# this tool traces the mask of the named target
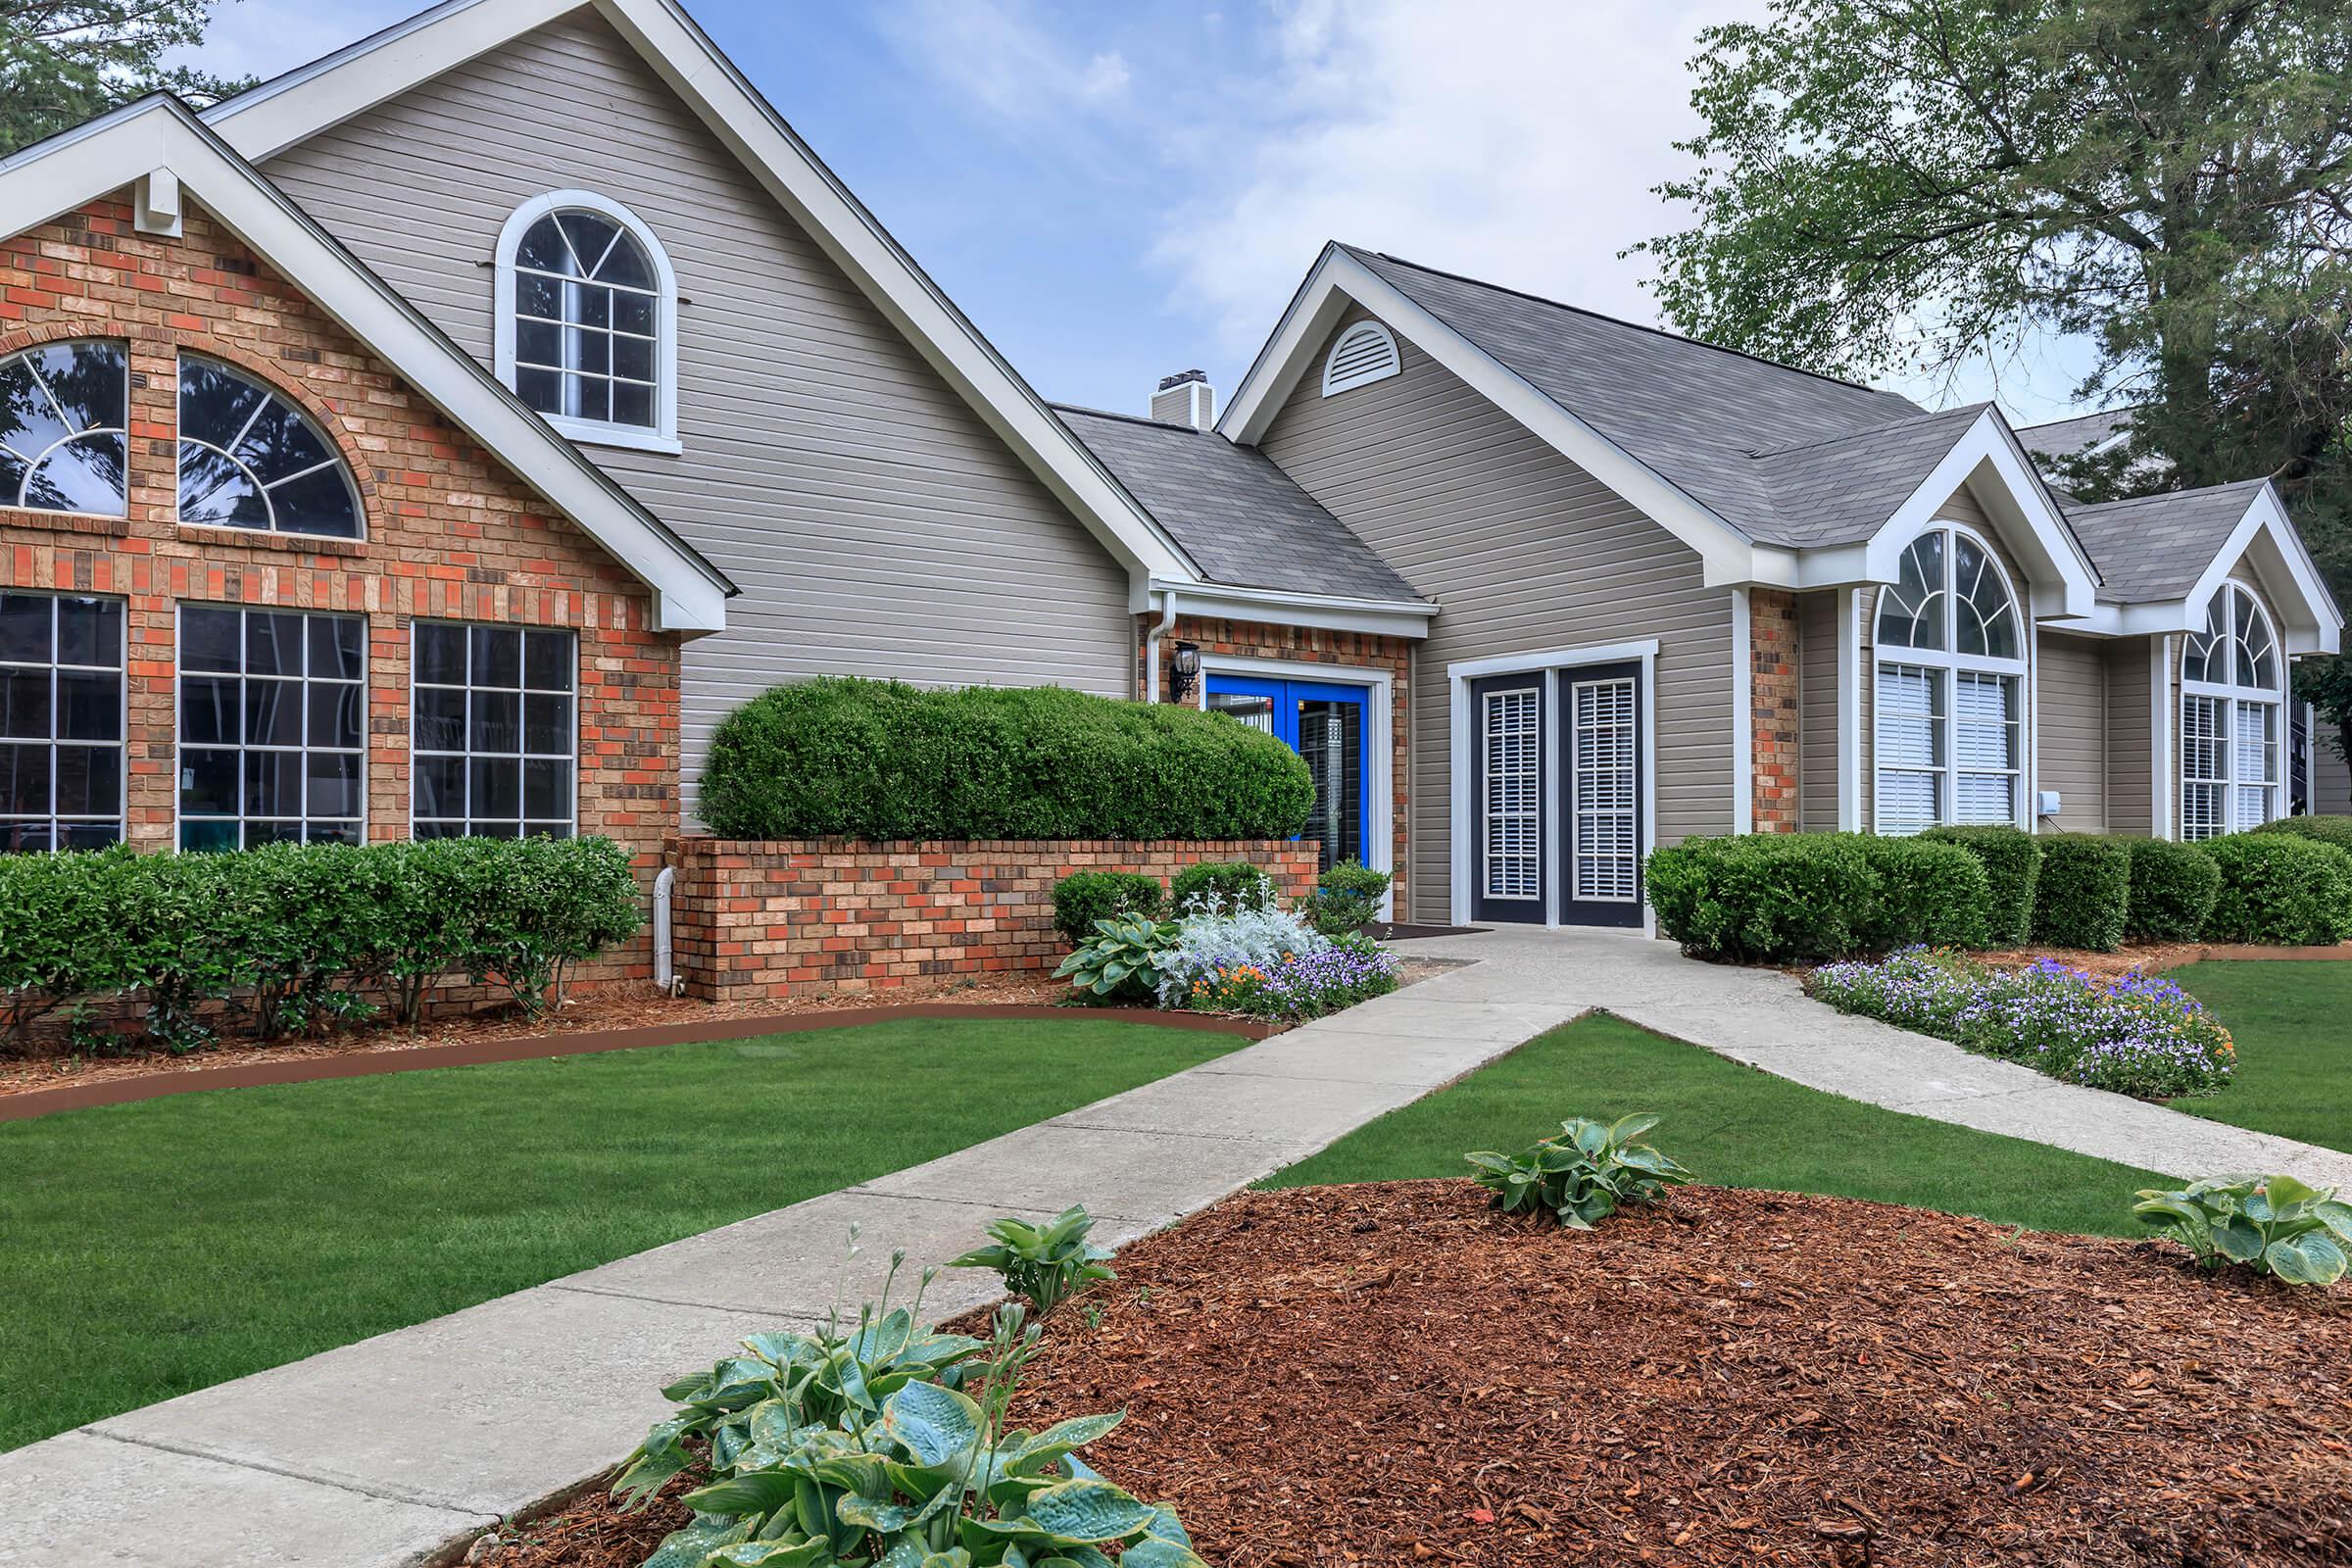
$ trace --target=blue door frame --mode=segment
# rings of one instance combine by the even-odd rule
[[[1372,862],[1372,800],[1370,751],[1372,737],[1370,688],[1362,685],[1260,677],[1208,671],[1203,678],[1206,696],[1260,697],[1270,702],[1271,731],[1295,752],[1301,751],[1301,710],[1305,704],[1326,702],[1352,705],[1358,710],[1354,762],[1357,791],[1357,856],[1368,864]]]

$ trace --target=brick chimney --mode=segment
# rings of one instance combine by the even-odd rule
[[[1203,370],[1193,368],[1161,378],[1150,402],[1150,416],[1160,421],[1187,424],[1204,431],[1214,424],[1214,395]]]

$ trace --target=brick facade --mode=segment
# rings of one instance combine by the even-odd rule
[[[1267,867],[1286,896],[1296,897],[1313,888],[1316,847],[1298,842],[960,841],[874,843],[845,840],[732,841],[686,836],[671,840],[673,950],[688,995],[708,1001],[747,1001],[821,990],[865,993],[959,974],[1052,969],[1066,950],[1052,924],[1052,889],[1062,877],[1081,869],[1142,871],[1165,879],[1200,861],[1248,859]]]
[[[125,836],[141,850],[172,846],[176,827],[175,701],[177,608],[187,605],[266,607],[364,614],[368,627],[367,836],[373,841],[406,838],[410,825],[410,625],[417,617],[572,629],[577,633],[578,831],[612,836],[630,850],[649,881],[678,821],[679,639],[652,630],[652,593],[405,384],[404,380],[191,203],[179,239],[135,233],[127,203],[118,196],[0,242],[0,355],[66,336],[127,339],[130,373],[128,516],[113,521],[0,508],[0,587],[108,596],[126,601]],[[338,540],[178,524],[176,517],[177,354],[185,348],[233,364],[300,403],[349,462],[362,499],[364,539]],[[650,944],[643,938],[604,973],[650,973]]]
[[[1221,657],[1331,666],[1333,682],[1348,682],[1351,673],[1369,670],[1387,673],[1393,682],[1390,721],[1393,906],[1400,919],[1407,908],[1408,755],[1412,648],[1409,640],[1364,633],[1180,615],[1161,643],[1159,700],[1167,701],[1172,648],[1177,642],[1197,643],[1206,660]],[[1137,690],[1144,691],[1148,662],[1144,641],[1158,622],[1156,615],[1139,617]]]
[[[1753,829],[1757,832],[1794,832],[1800,829],[1800,695],[1798,669],[1798,610],[1794,592],[1758,587],[1749,591],[1753,780]]]

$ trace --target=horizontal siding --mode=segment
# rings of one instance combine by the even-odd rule
[[[2156,656],[2152,638],[2133,638],[2111,641],[2102,649],[2106,682],[2107,812],[2109,832],[2137,836],[2152,835],[2153,660]]]
[[[2089,639],[2045,633],[2038,639],[2037,788],[2061,793],[2061,812],[2044,822],[2061,830],[2098,833],[2110,830],[2107,804],[2107,664],[2104,644]]]
[[[2324,728],[2315,738],[2314,764],[2315,775],[2313,801],[2315,811],[2326,814],[2352,814],[2352,769],[2330,744],[2335,736]]]
[[[1801,825],[1805,831],[1834,831],[1838,827],[1839,759],[1839,615],[1848,601],[1845,589],[1832,589],[1799,595],[1800,765]]]
[[[1131,688],[1126,573],[614,32],[582,10],[273,158],[268,172],[485,366],[493,356],[491,261],[501,226],[521,202],[559,187],[589,188],[628,205],[662,238],[680,282],[679,458],[588,446],[582,449],[742,586],[725,631],[688,644],[683,720],[690,788],[713,724],[736,705],[778,681],[830,671],[941,683],[1063,684],[1122,696]]]
[[[1262,449],[1443,610],[1416,658],[1411,757],[1412,880],[1415,918],[1446,919],[1450,891],[1449,664],[1476,659],[1657,637],[1661,644],[1656,692],[1655,786],[1659,842],[1731,829],[1731,594],[1702,586],[1697,555],[1398,335],[1403,368],[1398,375],[1324,399],[1318,373],[1306,374],[1265,433]]]

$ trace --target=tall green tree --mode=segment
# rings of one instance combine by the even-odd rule
[[[157,90],[168,90],[201,103],[213,101],[250,85],[250,79],[221,78],[188,67],[164,64],[167,52],[200,45],[211,16],[211,0],[0,0],[0,156],[64,129],[116,105]]]
[[[1768,21],[1708,28],[1692,63],[1703,131],[1687,144],[1697,172],[1659,190],[1693,209],[1692,226],[1648,242],[1666,314],[1694,334],[1824,371],[1858,376],[1942,371],[2051,333],[2092,345],[2083,399],[2135,405],[2132,446],[2103,464],[2075,464],[2058,477],[2090,498],[2271,476],[2277,481],[2341,602],[2352,607],[2352,13],[2343,0],[1775,0]],[[2312,670],[2314,693],[2352,741],[2352,674]]]

